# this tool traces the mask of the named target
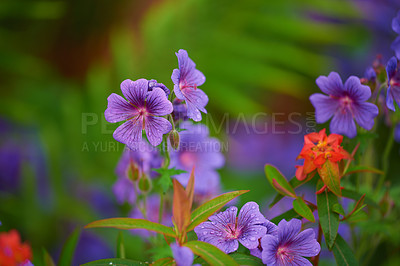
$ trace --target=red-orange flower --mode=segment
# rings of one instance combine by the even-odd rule
[[[340,178],[338,162],[344,159],[350,159],[351,157],[349,153],[343,149],[340,145],[343,139],[343,136],[335,134],[326,135],[325,128],[318,133],[314,132],[309,134],[304,137],[304,146],[297,159],[304,159],[304,162],[303,166],[297,166],[296,176],[299,181],[304,180],[315,170],[317,170],[325,185],[333,192],[340,195]]]
[[[20,235],[16,230],[12,230],[7,233],[7,232],[0,233],[0,265],[7,265],[11,266],[18,265],[23,265],[27,261],[32,260],[32,253],[31,249],[29,245],[25,243],[21,243]]]

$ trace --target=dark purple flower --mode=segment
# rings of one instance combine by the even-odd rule
[[[391,49],[395,52],[397,58],[400,58],[400,36],[398,36],[393,42],[391,45]]]
[[[278,227],[273,223],[267,220],[262,225],[266,227],[266,234],[271,234],[275,236],[277,236],[277,231]],[[259,258],[262,259],[262,249],[260,239],[259,240],[259,244],[257,248],[253,249],[250,250],[250,254]]]
[[[199,240],[202,241],[207,242],[217,247],[226,253],[230,253],[236,251],[239,246],[239,242],[248,249],[254,249],[258,247],[259,243],[259,239],[265,235],[268,229],[262,224],[267,221],[264,216],[260,213],[258,204],[254,202],[248,202],[241,209],[237,218],[238,209],[233,206],[224,211],[209,217],[209,221],[204,222],[197,226],[194,230],[197,235]]]
[[[368,130],[372,129],[374,123],[374,119],[378,114],[379,111],[377,106],[371,103],[366,102],[371,96],[371,91],[369,87],[361,84],[359,78],[352,76],[348,78],[344,85],[339,75],[335,72],[331,72],[328,77],[321,76],[315,81],[321,90],[322,91],[330,96],[327,96],[323,94],[317,93],[310,96],[310,100],[316,111],[316,123],[324,123],[330,119],[333,116],[330,126],[331,133],[342,134],[352,138],[356,136],[357,132],[354,120],[362,127]]]
[[[114,93],[108,97],[108,107],[105,112],[105,117],[108,122],[113,123],[120,122],[126,120],[126,122],[121,125],[114,131],[113,136],[116,140],[127,145],[129,147],[134,149],[142,139],[142,130],[145,130],[148,140],[154,147],[161,143],[163,134],[168,133],[172,128],[171,123],[166,119],[159,116],[164,116],[171,113],[173,109],[172,104],[167,98],[165,93],[160,87],[155,87],[150,91],[148,91],[148,81],[144,79],[140,79],[136,81],[132,81],[128,79],[121,83],[121,90],[127,101],[122,97]]]
[[[197,88],[205,83],[205,77],[202,72],[196,69],[196,65],[188,56],[187,50],[180,49],[176,55],[178,57],[178,61],[179,69],[174,69],[171,78],[174,84],[174,91],[177,98],[181,100],[185,100],[187,105],[188,110],[187,114],[189,118],[193,119],[194,121],[198,121],[202,120],[200,111],[207,113],[205,107],[208,102],[208,96],[201,90]]]
[[[185,186],[186,186],[189,179],[191,170],[195,165],[195,174],[196,178],[195,183],[195,192],[199,194],[214,195],[219,192],[220,184],[220,177],[216,170],[217,169],[223,167],[225,161],[221,151],[221,146],[219,141],[214,138],[210,138],[208,129],[205,125],[199,124],[193,124],[189,121],[185,121],[179,127],[186,130],[180,132],[180,142],[178,150],[171,151],[171,162],[170,167],[174,167],[177,169],[184,170],[187,172],[174,177]]]
[[[288,222],[286,220],[282,220],[278,225],[277,236],[269,234],[262,237],[261,241],[261,245],[263,249],[262,254],[263,264],[280,266],[281,265],[312,265],[308,260],[302,257],[310,257],[318,255],[320,251],[320,245],[315,238],[314,230],[310,228],[300,232],[302,223],[297,219],[293,219]]]
[[[175,243],[174,243],[170,246],[177,266],[192,266],[194,259],[194,255],[190,248],[186,247],[182,247]]]
[[[175,121],[181,120],[185,121],[188,119],[187,112],[187,105],[183,101],[176,98],[173,102],[173,116]]]
[[[396,57],[392,57],[388,62],[386,67],[388,82],[388,86],[386,98],[386,105],[390,110],[395,111],[394,100],[399,106],[400,104],[400,73],[398,69],[398,61]]]
[[[148,81],[148,91],[152,91],[154,88],[158,88],[157,87],[162,89],[165,93],[167,97],[169,96],[170,92],[170,91],[164,84],[160,83],[159,83],[155,80],[153,79]]]

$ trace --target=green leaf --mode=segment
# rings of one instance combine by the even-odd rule
[[[337,163],[332,163],[331,161],[327,160],[326,161],[320,169],[318,169],[318,172],[321,178],[324,183],[335,195],[340,196],[341,196],[340,182],[340,178],[339,169]]]
[[[264,265],[262,262],[262,260],[254,256],[249,255],[240,253],[234,253],[229,255],[240,265],[259,266]]]
[[[43,248],[43,257],[44,265],[47,266],[55,266],[56,264],[55,265],[54,261],[47,251],[47,250]]]
[[[172,179],[171,181],[172,176],[177,175],[184,173],[186,173],[186,171],[173,168],[166,168],[168,169],[162,168],[158,168],[160,169],[152,169],[160,174],[160,179],[159,177],[158,183],[162,188],[164,193],[168,191],[171,186],[172,188]]]
[[[90,262],[82,265],[83,266],[108,266],[112,265],[125,266],[130,266],[145,265],[149,265],[148,263],[142,262],[126,259],[117,258],[113,258],[111,259],[103,259]]]
[[[159,259],[151,264],[153,266],[162,266],[171,265],[175,265],[175,262],[173,258],[171,257],[166,257],[168,258],[163,258]]]
[[[117,238],[117,256],[118,258],[122,258],[122,259],[126,258],[125,255],[125,249],[123,241],[123,236],[121,231],[120,231]]]
[[[70,266],[72,263],[73,258],[76,246],[78,242],[80,234],[80,229],[78,228],[73,231],[73,232],[69,237],[64,245],[59,261],[58,265],[61,266]]]
[[[293,197],[297,197],[294,195],[296,195],[294,190],[290,184],[288,183],[286,179],[274,166],[268,164],[266,165],[265,166],[265,173],[267,178],[271,185],[272,186],[280,193],[285,196]]]
[[[338,265],[354,266],[358,265],[358,262],[353,253],[353,252],[344,239],[339,235],[338,234],[334,245],[332,250],[337,264]]]
[[[298,187],[306,183],[311,179],[309,178],[307,178],[301,181],[300,181],[295,177],[293,177],[289,182],[292,188],[296,189]],[[271,204],[270,203],[269,208],[271,208],[283,198],[285,197],[282,194],[278,193],[275,197]]]
[[[321,226],[323,233],[325,237],[328,248],[331,250],[336,238],[339,224],[339,214],[333,211],[333,206],[338,203],[337,196],[327,190],[326,190],[320,194],[317,194],[317,201],[318,213]],[[324,186],[323,182],[319,179],[317,186],[317,190],[319,190]]]
[[[206,202],[193,211],[191,215],[191,222],[187,229],[187,233],[188,232],[192,230],[198,225],[203,222],[207,220],[209,216],[210,216],[220,209],[227,203],[233,199],[243,194],[248,192],[250,190],[241,190],[239,191],[229,192],[221,195]]]
[[[275,224],[277,224],[283,219],[287,220],[287,221],[294,218],[301,218],[301,216],[293,209],[291,209],[289,210],[278,216],[277,216],[270,220],[272,222]]]
[[[304,218],[314,223],[315,222],[315,218],[309,206],[305,203],[304,199],[300,198],[298,198],[293,201],[293,208],[296,212],[297,213]]]
[[[85,228],[102,228],[109,227],[126,230],[137,229],[144,229],[157,232],[172,237],[177,237],[173,229],[164,225],[157,223],[152,222],[144,219],[122,218],[109,218],[111,219],[106,219],[95,221],[85,226]]]
[[[362,194],[355,191],[350,190],[346,189],[342,189],[342,196],[348,198],[355,200],[357,200],[361,198],[362,196]],[[378,209],[380,208],[378,204],[375,201],[370,198],[366,196],[365,199],[365,203],[369,205],[370,206],[374,207]]]
[[[239,264],[235,262],[235,260],[215,246],[205,242],[199,241],[191,241],[186,243],[182,246],[185,246],[191,249],[193,253],[201,257],[208,263],[211,265],[239,265]]]
[[[344,216],[345,216],[345,212],[341,204],[339,203],[335,204],[332,207],[332,211]]]
[[[379,174],[381,175],[385,173],[383,171],[376,168],[371,167],[367,166],[362,166],[358,165],[360,166],[355,166],[348,169],[347,170],[343,175],[343,176],[348,175],[350,175],[354,173],[367,172]]]
[[[365,193],[356,203],[352,211],[346,216],[341,220],[345,220],[353,216],[354,215],[355,215],[367,205],[365,203],[364,205]]]

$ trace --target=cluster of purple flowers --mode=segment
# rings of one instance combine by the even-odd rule
[[[222,212],[209,217],[209,221],[203,222],[194,229],[200,241],[207,242],[216,246],[226,253],[230,253],[235,251],[239,248],[239,243],[250,250],[251,254],[262,259],[263,263],[270,265],[312,265],[305,257],[312,257],[318,255],[320,251],[320,246],[315,237],[314,229],[308,229],[301,231],[302,222],[297,219],[293,219],[288,222],[283,219],[277,226],[269,221],[260,213],[258,204],[254,202],[248,202],[242,208],[237,216],[238,209],[233,206]]]

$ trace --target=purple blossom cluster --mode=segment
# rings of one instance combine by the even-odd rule
[[[277,226],[269,221],[260,213],[258,204],[254,202],[248,202],[242,208],[237,216],[238,209],[233,206],[224,211],[209,217],[209,221],[203,222],[194,229],[200,241],[207,242],[214,245],[226,253],[230,253],[235,252],[238,248],[240,243],[250,250],[251,254],[262,259],[263,263],[269,265],[313,265],[305,257],[312,257],[318,255],[320,251],[320,246],[315,237],[314,229],[307,229],[301,232],[302,222],[297,219],[293,219],[288,222],[283,219]]]

